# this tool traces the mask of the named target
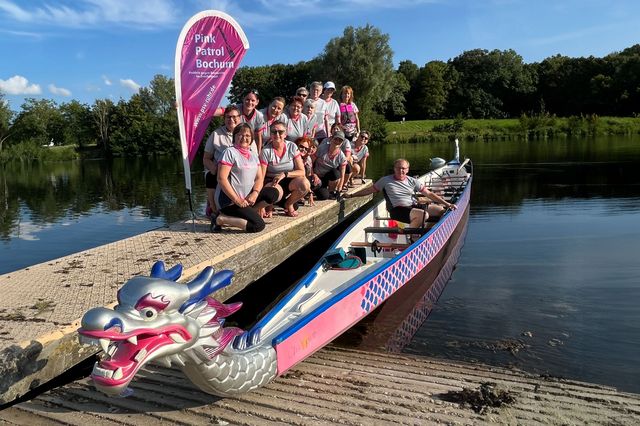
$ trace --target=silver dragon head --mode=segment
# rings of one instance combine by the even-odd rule
[[[231,340],[243,331],[236,328],[223,328],[224,318],[240,308],[242,303],[225,305],[210,297],[212,293],[230,284],[233,275],[232,271],[224,270],[214,274],[213,268],[207,267],[192,281],[186,284],[176,283],[182,273],[182,264],[165,271],[164,263],[160,261],[155,263],[149,277],[137,276],[126,282],[117,295],[118,304],[112,309],[101,307],[91,309],[83,316],[79,333],[83,342],[100,345],[105,355],[95,365],[91,376],[97,389],[111,396],[124,395],[130,382],[142,366],[152,361],[169,366],[172,361],[183,367],[192,357],[195,361],[204,355],[209,357],[222,352]]]

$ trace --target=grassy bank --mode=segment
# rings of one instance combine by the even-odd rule
[[[425,120],[387,123],[387,137],[384,143],[415,143],[447,139],[454,137],[463,138],[467,140],[542,139],[554,137],[589,136],[606,135],[625,135],[640,134],[640,117],[601,117],[593,115],[576,117],[560,118],[548,115],[524,116],[517,119],[481,119]]]
[[[0,163],[11,161],[63,161],[81,159],[101,158],[103,155],[101,151],[95,144],[86,146],[79,148],[71,145],[59,146],[42,146],[30,142],[6,146],[0,153]]]

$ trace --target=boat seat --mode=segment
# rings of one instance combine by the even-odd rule
[[[402,235],[409,234],[422,235],[428,232],[433,226],[434,223],[423,228],[411,228],[407,227],[403,228],[395,227],[366,227],[364,230],[365,234],[370,233],[393,234],[397,234]]]
[[[410,244],[394,243],[384,243],[375,241],[373,242],[351,242],[349,246],[356,247],[368,247],[373,248],[374,246],[380,249],[398,249],[402,250],[410,246]]]

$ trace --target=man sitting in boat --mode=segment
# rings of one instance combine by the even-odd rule
[[[371,186],[351,194],[344,194],[344,198],[363,196],[383,191],[386,195],[390,217],[398,222],[409,223],[409,226],[413,228],[423,227],[429,216],[441,216],[447,208],[455,210],[457,205],[448,202],[438,195],[432,192],[419,180],[408,175],[409,171],[409,161],[401,158],[394,161],[394,174],[382,177]],[[439,204],[429,203],[427,207],[418,204],[415,197],[415,193],[420,193]]]

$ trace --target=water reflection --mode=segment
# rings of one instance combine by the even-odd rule
[[[10,163],[0,168],[0,263],[0,274],[130,236],[186,217],[188,209],[180,161],[172,158],[148,158],[150,159],[48,163]],[[204,202],[204,193],[196,192],[194,196],[196,207]],[[200,174],[196,172],[194,176],[194,185],[198,185]]]

